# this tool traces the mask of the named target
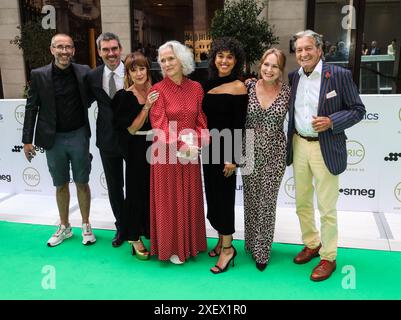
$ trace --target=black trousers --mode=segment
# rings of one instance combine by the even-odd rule
[[[100,154],[107,185],[110,204],[115,218],[116,220],[115,224],[118,232],[122,232],[121,228],[124,211],[124,201],[125,197],[124,192],[124,169],[123,171],[124,158],[123,154],[115,153],[110,153],[100,150]]]

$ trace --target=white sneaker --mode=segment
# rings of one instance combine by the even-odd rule
[[[94,244],[96,241],[95,235],[93,234],[91,226],[88,222],[88,224],[83,223],[85,224],[82,224],[82,236],[83,238],[82,242],[85,246],[86,245]]]
[[[64,240],[69,238],[72,237],[73,233],[72,232],[71,225],[66,226],[60,224],[58,230],[52,236],[48,241],[47,244],[49,247],[53,247],[58,245],[64,241]]]
[[[184,262],[180,260],[178,256],[177,255],[173,255],[170,257],[170,261],[175,264],[183,264]]]

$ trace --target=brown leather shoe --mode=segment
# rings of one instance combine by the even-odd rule
[[[327,260],[322,259],[318,265],[313,269],[310,279],[314,281],[321,281],[325,280],[330,277],[332,273],[336,270],[336,262],[335,260],[331,262]]]
[[[319,251],[321,247],[321,244],[319,244],[319,246],[317,248],[313,249],[311,249],[306,246],[302,249],[302,251],[293,259],[294,263],[299,264],[303,264],[309,262],[312,258],[320,256],[319,255]]]

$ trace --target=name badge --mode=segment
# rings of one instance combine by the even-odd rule
[[[336,91],[334,90],[330,92],[326,95],[326,99],[329,99],[334,97],[337,96]]]

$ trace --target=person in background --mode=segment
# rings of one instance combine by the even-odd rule
[[[115,128],[118,133],[119,143],[121,149],[125,155],[126,168],[125,166],[126,196],[124,206],[124,212],[120,227],[131,246],[131,253],[141,260],[148,260],[150,256],[149,252],[144,245],[140,237],[143,236],[149,239],[150,235],[149,223],[150,187],[150,166],[146,156],[148,148],[150,147],[151,143],[147,136],[151,134],[151,126],[148,117],[149,110],[158,97],[157,91],[149,92],[152,84],[148,59],[142,53],[136,52],[126,56],[125,61],[125,68],[126,72],[124,82],[124,89],[118,91],[112,100],[113,120]]]
[[[370,55],[380,55],[381,53],[381,51],[379,47],[377,47],[377,41],[372,41],[371,44]]]
[[[395,56],[396,54],[396,41],[395,37],[389,45],[388,45],[387,49],[387,53],[388,55],[392,55]]]
[[[69,35],[63,34],[56,34],[51,40],[50,50],[54,58],[53,62],[46,66],[31,71],[31,82],[26,103],[22,139],[25,155],[29,163],[35,155],[34,145],[32,143],[35,135],[35,145],[45,149],[48,168],[53,180],[53,184],[56,188],[56,199],[60,217],[60,224],[58,229],[48,241],[47,245],[51,247],[57,246],[73,235],[71,226],[69,222],[69,213],[70,193],[69,189],[70,177],[70,168],[72,169],[73,177],[77,190],[77,196],[82,218],[82,244],[87,245],[95,243],[96,239],[89,222],[90,204],[90,198],[89,176],[91,169],[91,155],[89,151],[90,127],[88,117],[88,109],[90,105],[88,94],[88,89],[85,79],[90,69],[88,66],[71,63],[75,52],[73,39]]]
[[[362,48],[361,55],[367,55],[369,54],[369,50],[366,43],[362,43]]]
[[[247,82],[249,94],[248,111],[246,122],[246,132],[253,131],[254,137],[254,153],[247,152],[246,135],[244,139],[245,166],[244,170],[249,166],[253,168],[249,174],[243,175],[245,227],[245,248],[252,253],[253,257],[256,261],[256,267],[261,271],[265,270],[270,258],[275,226],[276,208],[279,189],[286,166],[286,140],[283,128],[285,116],[287,112],[290,93],[290,87],[282,81],[286,60],[284,53],[280,49],[273,48],[267,50],[263,55],[260,61],[259,68],[260,80],[253,79]]]
[[[236,172],[237,162],[240,158],[241,152],[241,138],[245,123],[248,97],[246,87],[239,79],[244,66],[245,56],[242,46],[236,39],[229,37],[223,37],[213,41],[210,54],[209,67],[209,79],[204,86],[205,94],[203,101],[203,110],[207,118],[208,127],[212,140],[203,154],[207,154],[203,159],[203,167],[207,208],[207,217],[211,225],[219,233],[219,240],[214,249],[209,252],[209,256],[214,257],[218,256],[217,264],[210,271],[216,274],[226,271],[231,260],[234,266],[234,259],[237,254],[236,250],[232,244],[233,236],[235,229],[235,212]],[[236,137],[235,131],[240,129],[240,135]]]
[[[199,150],[202,144],[208,144],[207,122],[202,110],[203,91],[200,84],[187,78],[190,73],[194,71],[195,65],[191,51],[182,44],[176,41],[168,41],[158,49],[158,61],[161,67],[164,79],[151,88],[160,94],[158,98],[151,109],[149,116],[154,134],[151,155],[151,180],[150,219],[151,255],[158,255],[159,260],[168,260],[176,264],[182,264],[190,257],[196,257],[198,252],[207,250],[202,184],[199,157]]]
[[[291,95],[289,105],[289,116],[287,146],[287,165],[293,164],[296,200],[296,212],[299,218],[303,242],[305,246],[302,250],[294,259],[294,263],[301,264],[309,262],[312,258],[320,256],[321,260],[313,270],[310,279],[314,281],[321,281],[329,278],[336,268],[337,246],[338,238],[336,205],[339,191],[339,175],[346,169],[347,163],[346,137],[344,130],[361,121],[366,111],[349,70],[322,61],[322,40],[320,35],[311,30],[298,32],[295,37],[296,58],[300,68],[289,74],[291,89]],[[315,225],[315,213],[313,201],[314,189],[316,192],[321,224],[321,236]]]

